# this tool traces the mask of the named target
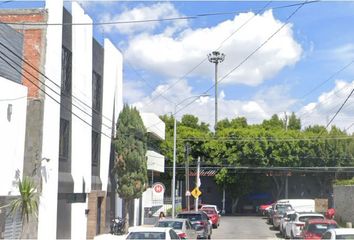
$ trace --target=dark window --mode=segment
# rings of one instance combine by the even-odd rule
[[[101,76],[97,73],[93,71],[92,74],[92,107],[99,112],[101,111],[102,101],[102,80]]]
[[[64,47],[62,47],[62,58],[61,85],[61,94],[66,95],[64,96],[69,96],[71,95],[71,91],[72,73],[72,55],[71,51]]]
[[[61,118],[60,121],[60,133],[59,152],[59,156],[60,160],[64,160],[67,161],[69,157],[69,153],[70,135],[70,126],[69,121],[66,120]]]
[[[170,234],[170,238],[173,239],[181,239],[179,237],[174,230],[171,229],[169,232]]]
[[[100,134],[94,131],[92,131],[92,166],[98,167],[97,166],[99,165],[100,155]]]

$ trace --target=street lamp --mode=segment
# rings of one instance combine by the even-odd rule
[[[206,96],[209,96],[209,94],[202,94],[200,95],[192,96],[184,99],[178,103],[174,105],[174,136],[173,155],[173,170],[172,189],[172,218],[174,218],[175,214],[175,192],[176,174],[176,138],[177,132],[176,134],[177,123],[176,121],[177,107],[184,102],[189,99],[194,98],[198,98]]]
[[[215,64],[215,122],[214,127],[215,131],[215,135],[217,134],[217,130],[218,112],[218,73],[218,63],[219,63],[223,62],[225,58],[225,54],[217,51],[213,51],[213,52],[208,54],[208,59],[210,62]]]

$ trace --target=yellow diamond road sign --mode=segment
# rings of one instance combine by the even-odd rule
[[[191,193],[194,198],[198,198],[202,193],[199,189],[199,187],[198,189],[197,187],[193,189]]]

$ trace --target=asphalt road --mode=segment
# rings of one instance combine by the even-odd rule
[[[271,225],[267,224],[265,219],[261,217],[257,216],[222,216],[220,225],[217,229],[213,229],[212,239],[278,239],[277,235],[278,231],[272,230]]]

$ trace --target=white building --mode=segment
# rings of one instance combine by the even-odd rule
[[[32,65],[23,62],[23,66],[17,66],[19,75],[15,81],[6,79],[6,74],[2,74],[1,67],[12,68],[1,61],[0,71],[0,125],[5,134],[1,134],[0,143],[8,147],[0,150],[2,155],[10,159],[1,161],[1,180],[7,184],[0,187],[1,197],[16,194],[12,184],[17,175],[36,173],[33,177],[38,180],[40,193],[38,219],[32,219],[23,237],[27,238],[50,239],[64,238],[87,239],[107,230],[109,224],[108,220],[114,215],[114,204],[110,200],[109,166],[114,155],[111,146],[117,119],[122,106],[122,55],[107,38],[101,43],[94,39],[92,25],[71,25],[71,23],[93,22],[91,18],[85,13],[78,3],[71,3],[70,12],[63,7],[63,0],[46,0],[46,9],[18,10],[0,10],[0,21],[14,21],[25,23],[24,25],[9,25],[19,33],[22,38],[23,55],[20,56]],[[4,213],[0,218],[0,232],[8,234],[17,229],[11,228],[4,229]],[[11,34],[0,29],[1,35]],[[17,59],[15,55],[8,54],[13,59]],[[36,23],[49,23],[43,25]],[[35,23],[37,25],[25,25]]]
[[[135,215],[140,217],[136,217],[135,224],[139,223],[142,224],[151,224],[153,220],[151,219],[154,215],[158,214],[164,203],[164,193],[158,194],[152,187],[156,181],[154,178],[157,174],[157,176],[165,171],[165,157],[159,153],[159,149],[156,143],[165,140],[165,124],[156,114],[152,113],[140,113],[141,117],[146,128],[148,133],[148,139],[147,143],[148,147],[147,154],[147,167],[148,171],[149,187],[143,194],[141,201],[140,209],[136,208],[135,211]],[[135,200],[135,206],[138,206],[137,202],[140,200]],[[141,214],[138,214],[139,209]]]

